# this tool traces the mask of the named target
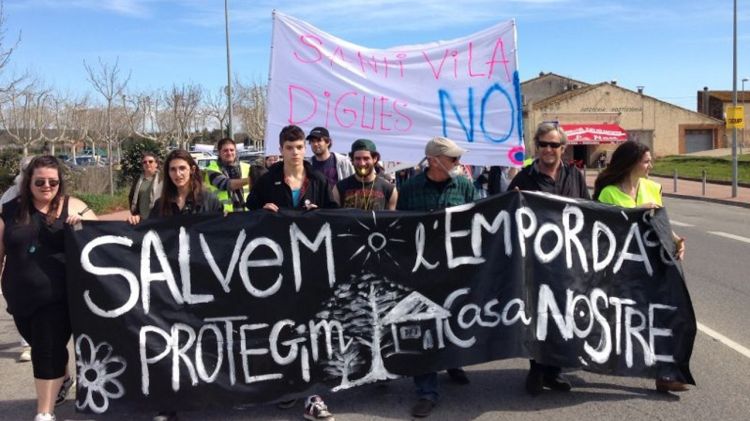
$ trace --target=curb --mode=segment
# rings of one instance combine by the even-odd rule
[[[683,199],[694,200],[721,204],[740,207],[746,208],[750,209],[750,203],[745,202],[722,199],[700,196],[694,196],[671,193],[662,192],[662,196],[667,197]]]

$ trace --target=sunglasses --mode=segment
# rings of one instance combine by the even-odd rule
[[[549,147],[553,149],[557,149],[561,147],[562,145],[561,143],[555,142],[537,141],[537,145],[540,149],[542,148]]]
[[[37,187],[42,187],[46,185],[47,184],[51,187],[53,188],[59,186],[60,182],[60,180],[56,179],[43,178],[39,178],[39,179],[34,180],[34,185]]]
[[[144,165],[148,164],[152,164],[156,162],[155,160],[146,160],[142,161],[143,166]]]

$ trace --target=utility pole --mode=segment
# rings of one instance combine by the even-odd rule
[[[736,111],[737,104],[737,0],[733,0],[733,5],[733,75],[732,79],[733,85],[733,106]],[[737,136],[737,128],[733,127],[732,152],[732,197],[736,198],[738,194],[738,171]]]
[[[226,90],[228,111],[228,130],[227,137],[234,139],[233,132],[233,115],[231,74],[230,36],[229,25],[228,0],[225,0],[225,27],[226,43],[227,65],[227,86]]]

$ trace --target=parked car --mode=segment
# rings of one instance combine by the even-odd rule
[[[88,166],[105,166],[108,162],[105,158],[89,155],[81,155],[74,158],[70,158],[64,162],[69,166],[73,167]]]
[[[206,152],[198,152],[194,151],[189,153],[196,162],[198,166],[201,170],[205,169],[210,163],[212,160],[216,159],[216,155]]]

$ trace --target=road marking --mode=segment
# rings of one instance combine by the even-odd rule
[[[721,334],[706,326],[698,322],[697,321],[697,326],[698,330],[716,340],[722,343],[732,349],[738,352],[744,356],[750,359],[750,349],[743,346]]]
[[[750,238],[739,236],[734,234],[716,231],[710,231],[707,233],[735,240],[747,243],[750,243]]]
[[[692,224],[681,222],[674,220],[670,220],[671,225],[683,227],[693,227],[696,225]]]

